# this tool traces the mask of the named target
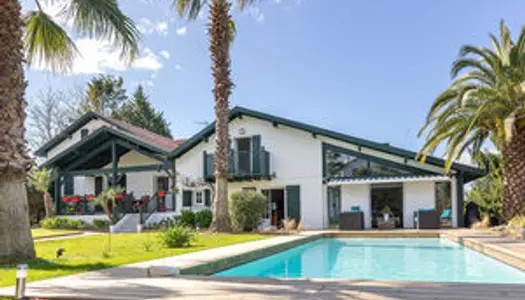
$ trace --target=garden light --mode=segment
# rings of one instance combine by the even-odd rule
[[[18,266],[17,264],[16,275],[15,298],[16,299],[25,299],[26,277],[27,279],[28,269],[28,265],[24,264],[19,264]]]

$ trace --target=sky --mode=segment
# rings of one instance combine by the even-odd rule
[[[235,86],[230,101],[232,107],[238,105],[323,127],[352,135],[417,151],[424,141],[416,135],[423,123],[429,107],[437,95],[450,84],[450,66],[457,57],[460,46],[466,44],[489,46],[488,32],[498,33],[499,23],[503,17],[515,38],[525,21],[525,1],[461,0],[422,1],[418,0],[381,1],[347,0],[261,0],[242,13],[235,7],[232,12],[238,32],[231,50],[232,76]],[[27,96],[30,106],[39,90],[49,87],[66,90],[83,86],[94,76],[101,73],[123,77],[130,95],[138,84],[143,84],[152,103],[166,114],[175,138],[188,138],[202,128],[204,123],[213,121],[213,99],[205,13],[197,21],[187,21],[178,17],[169,0],[119,0],[122,10],[134,20],[142,33],[141,53],[131,66],[119,61],[118,52],[106,43],[72,34],[82,56],[75,60],[72,72],[68,74],[53,74],[45,70],[45,66],[34,66],[26,71],[28,83]],[[23,11],[34,9],[34,1],[23,0]],[[56,6],[46,6],[46,11],[56,14]]]

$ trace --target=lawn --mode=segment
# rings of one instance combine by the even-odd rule
[[[102,235],[84,236],[70,239],[35,242],[38,259],[23,261],[29,265],[28,281],[32,281],[90,271],[160,258],[172,256],[229,245],[268,238],[268,236],[249,234],[230,235],[224,234],[199,234],[191,247],[168,249],[158,244],[157,233],[147,233],[117,234],[111,235],[111,251],[109,251],[109,238],[108,234]],[[15,281],[16,262],[8,265],[0,265],[0,287],[14,285]],[[56,259],[56,251],[59,247],[67,250],[61,258]]]
[[[51,237],[56,236],[71,234],[80,233],[80,231],[70,230],[57,230],[59,229],[54,230],[39,228],[37,229],[33,229],[31,230],[33,238]]]

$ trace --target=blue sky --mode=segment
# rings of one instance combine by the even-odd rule
[[[525,1],[462,0],[419,1],[415,0],[385,1],[262,0],[242,14],[237,9],[233,12],[238,32],[231,54],[234,81],[236,85],[231,98],[231,106],[240,105],[369,139],[415,150],[422,144],[416,135],[434,98],[450,83],[449,68],[462,44],[489,45],[488,32],[497,33],[500,18],[504,18],[515,36],[525,22]],[[100,72],[122,76],[130,94],[138,83],[144,84],[152,102],[167,115],[175,137],[188,137],[204,126],[198,122],[213,120],[212,82],[204,17],[194,22],[182,21],[171,7],[168,0],[120,0],[122,8],[139,26],[143,33],[139,59],[131,66],[122,65],[110,47],[82,37],[75,37],[84,57],[76,61],[73,74],[55,75],[36,69],[27,70],[29,85],[27,92],[30,105],[39,89],[49,86],[66,89],[83,85],[93,76]],[[24,1],[24,10],[31,9],[34,1]]]

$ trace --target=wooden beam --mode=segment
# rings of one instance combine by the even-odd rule
[[[114,187],[116,186],[117,182],[118,160],[116,148],[116,141],[114,140],[112,140],[111,148],[112,156],[112,182],[111,186]]]
[[[78,160],[77,160],[72,164],[65,169],[63,170],[66,171],[66,172],[73,169],[90,160],[102,152],[108,149],[112,145],[112,141],[107,141],[107,142],[103,144],[98,148],[96,150],[89,153]]]
[[[121,168],[117,168],[117,172],[122,173],[141,172],[152,171],[156,171],[159,167],[159,165],[155,164],[153,165],[147,165],[128,167]],[[78,176],[81,175],[88,176],[101,175],[108,174],[108,175],[113,173],[112,167],[108,169],[101,169],[79,170],[71,171],[68,173],[74,175]]]
[[[128,142],[120,140],[118,140],[117,143],[119,145],[127,148],[134,151],[138,152],[142,154],[158,161],[165,162],[166,162],[166,159],[158,156],[157,155],[147,151],[145,151],[141,149],[136,145],[134,145]]]

